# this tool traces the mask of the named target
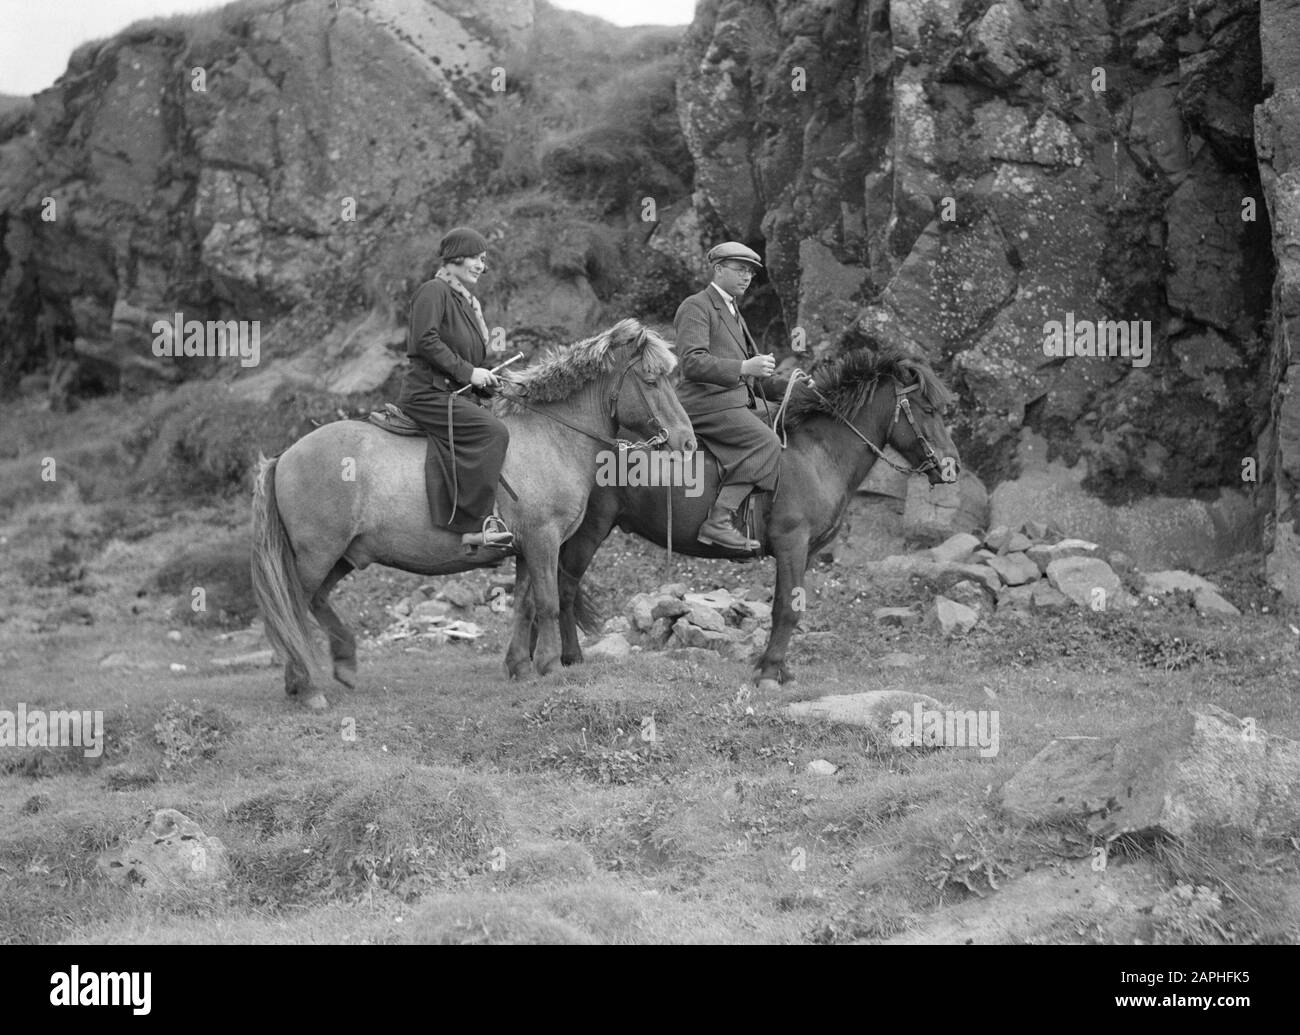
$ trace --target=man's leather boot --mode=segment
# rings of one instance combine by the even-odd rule
[[[697,537],[698,541],[740,552],[752,552],[758,550],[761,544],[757,541],[748,538],[737,530],[734,523],[734,511],[727,510],[724,504],[715,503],[708,517],[699,530]]]

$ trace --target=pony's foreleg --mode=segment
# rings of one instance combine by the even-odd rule
[[[314,595],[311,602],[311,612],[328,634],[335,680],[350,688],[355,687],[357,669],[355,636],[328,602],[329,594],[339,581],[353,570],[351,563],[341,558],[334,566]]]
[[[565,544],[561,551],[558,578],[559,602],[559,614],[558,618],[561,647],[561,664],[568,666],[581,663],[584,659],[579,638],[574,608],[580,589],[581,573],[574,573],[565,557],[565,551],[569,544]]]
[[[806,530],[797,530],[789,533],[773,535],[772,541],[777,570],[776,584],[772,604],[772,630],[766,647],[757,664],[758,676],[757,686],[760,691],[772,691],[777,689],[780,683],[793,681],[785,661],[790,640],[806,604],[806,594],[803,583],[809,553],[809,539]]]
[[[505,665],[508,678],[524,678],[531,669],[531,646],[534,611],[528,565],[520,555],[516,560],[516,581],[514,597],[514,622],[512,636],[506,652]]]
[[[533,619],[537,626],[537,638],[533,653],[533,662],[539,674],[546,675],[560,663],[559,612],[559,598],[557,572],[560,543],[558,527],[552,526],[530,530],[524,552],[530,578]]]
[[[565,666],[582,663],[583,657],[578,635],[578,610],[591,611],[594,620],[594,608],[576,608],[582,594],[581,581],[597,551],[611,530],[617,513],[617,507],[602,506],[603,501],[594,495],[582,524],[577,532],[560,548],[558,579],[559,601],[559,628],[561,643],[561,661]]]

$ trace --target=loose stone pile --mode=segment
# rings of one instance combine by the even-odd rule
[[[1147,596],[1157,597],[1180,589],[1192,592],[1197,610],[1204,614],[1238,615],[1237,609],[1222,597],[1216,585],[1199,576],[1178,570],[1139,574],[1128,557],[1116,551],[1101,559],[1098,545],[1084,540],[1050,536],[1045,524],[1030,522],[1017,527],[999,526],[981,536],[960,532],[927,551],[893,556],[859,566],[868,575],[914,574],[946,580],[959,576],[942,595],[936,596],[926,616],[909,608],[881,607],[873,615],[879,623],[899,625],[931,619],[947,635],[961,635],[973,628],[981,617],[993,612],[1062,611],[1078,608],[1100,611],[1128,609],[1139,601],[1125,589],[1121,575],[1132,575]]]
[[[771,589],[733,591],[717,589],[704,593],[691,593],[685,583],[662,584],[654,593],[638,593],[627,602],[624,614],[606,621],[601,640],[583,650],[587,658],[626,658],[634,647],[650,650],[692,648],[713,651],[733,659],[745,658],[765,646],[771,627]]]

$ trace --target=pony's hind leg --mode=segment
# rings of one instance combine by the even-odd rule
[[[324,598],[342,576],[347,573],[346,569],[334,577],[339,561],[337,555],[325,556],[321,551],[308,548],[297,555],[297,566],[301,587],[310,604],[312,615],[329,631],[332,654],[336,649],[334,632],[321,616],[326,613],[330,616],[350,642],[353,638]],[[288,694],[302,701],[313,711],[321,711],[328,707],[328,701],[322,689],[313,683],[308,672],[295,664],[287,664],[285,671],[285,687]],[[349,652],[355,655],[354,640]]]
[[[355,636],[328,602],[328,597],[338,582],[353,570],[353,566],[347,559],[340,559],[335,564],[311,599],[312,614],[328,634],[334,677],[341,683],[349,688],[355,688],[357,668]]]

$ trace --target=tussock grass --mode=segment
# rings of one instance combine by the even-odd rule
[[[476,644],[362,646],[358,689],[332,688],[330,712],[310,715],[285,703],[279,669],[215,670],[209,659],[232,652],[195,626],[168,640],[164,600],[132,615],[137,573],[156,569],[188,539],[234,543],[247,513],[242,502],[166,520],[153,511],[49,501],[4,523],[12,558],[46,561],[60,542],[70,543],[83,576],[34,588],[0,569],[5,599],[55,608],[80,595],[94,605],[96,622],[41,632],[0,621],[1,675],[32,705],[106,710],[105,760],[93,765],[76,751],[0,754],[0,928],[8,941],[465,943],[850,942],[922,935],[955,909],[996,912],[1007,890],[1086,868],[1096,841],[1081,829],[1020,826],[998,813],[995,788],[1056,735],[1122,733],[1206,700],[1255,719],[1271,734],[1300,735],[1290,696],[1296,661],[1289,616],[1251,615],[1232,623],[1190,619],[1175,604],[1126,615],[991,624],[956,642],[927,627],[878,627],[871,609],[934,594],[926,584],[865,584],[831,568],[814,572],[804,626],[791,655],[799,680],[766,697],[737,695],[747,670],[737,662],[644,655],[509,684],[499,674],[507,622],[475,611],[488,633]],[[1289,839],[1205,838],[1178,844],[1111,846],[1113,873],[1152,872],[1161,909],[1137,935],[1151,941],[1300,941],[1299,851]],[[998,708],[1001,751],[994,759],[947,749],[894,749],[880,733],[786,718],[786,702],[862,690],[916,690],[957,708]],[[107,883],[93,867],[98,853],[132,835],[160,807],[176,807],[227,845],[232,871],[224,888],[150,901]],[[429,580],[375,568],[344,581],[336,604],[359,628],[382,629],[385,607]],[[1130,939],[1134,918],[1058,911],[1015,936],[1034,942]],[[659,556],[614,537],[599,567],[622,586],[662,583]],[[675,576],[699,589],[768,581],[771,570],[681,562]],[[1144,663],[1139,644],[1199,643],[1177,667]],[[920,658],[912,669],[880,668],[874,659],[901,650]],[[841,767],[831,778],[804,772],[818,758]],[[125,653],[128,667],[98,666],[109,651]],[[654,717],[655,740],[640,735],[646,718]]]
[[[473,868],[481,868],[490,849],[508,837],[498,804],[481,781],[452,773],[412,766],[373,774],[334,801],[323,816],[319,831],[320,855],[341,888],[354,891],[373,885],[395,892],[412,894],[430,883]]]
[[[253,596],[251,577],[251,531],[225,537],[217,541],[182,547],[168,557],[148,581],[149,588],[165,593],[178,594],[192,604],[195,588],[203,589],[204,610],[196,610],[188,604],[177,609],[177,620],[191,624],[218,627],[245,627],[257,614],[257,606]]]

